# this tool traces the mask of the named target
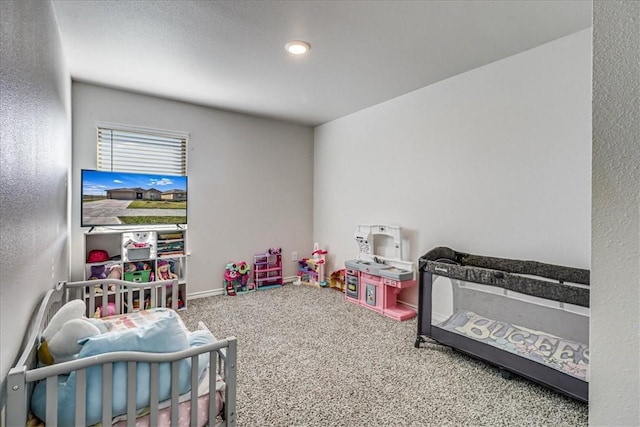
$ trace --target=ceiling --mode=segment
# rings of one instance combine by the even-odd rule
[[[314,126],[352,113],[439,81],[589,27],[592,21],[592,1],[548,0],[350,1],[102,1],[53,0],[53,6],[72,80],[98,84],[192,103]],[[285,43],[294,39],[303,39],[311,44],[311,51],[303,57],[293,57],[284,50]]]

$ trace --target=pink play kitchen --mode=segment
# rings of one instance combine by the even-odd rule
[[[397,301],[397,296],[402,290],[416,285],[413,263],[402,260],[402,244],[400,227],[384,225],[358,225],[355,235],[359,250],[358,257],[353,260],[345,260],[346,278],[345,300],[400,321],[416,317],[416,312],[410,308],[399,305]]]

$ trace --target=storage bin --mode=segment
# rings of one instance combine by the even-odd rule
[[[140,270],[142,271],[125,272],[124,275],[124,280],[127,281],[139,283],[142,282],[149,282],[150,280],[150,276],[151,270]]]
[[[127,257],[129,261],[136,261],[148,259],[150,258],[150,247],[143,247],[141,248],[129,248],[127,251]]]

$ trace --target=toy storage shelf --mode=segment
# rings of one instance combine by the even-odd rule
[[[254,281],[257,290],[262,290],[280,287],[283,285],[282,266],[281,254],[261,253],[254,255],[253,263]]]
[[[187,256],[186,247],[187,233],[185,229],[166,228],[134,230],[94,230],[84,234],[84,253],[85,257],[84,280],[107,277],[118,278],[118,271],[122,280],[134,282],[151,282],[177,276],[179,284],[178,292],[181,303],[181,308],[186,308],[187,284]],[[108,259],[91,262],[90,255],[94,251],[106,251]],[[146,238],[143,242],[139,242],[140,233],[146,233]]]

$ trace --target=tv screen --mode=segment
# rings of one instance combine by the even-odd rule
[[[82,169],[81,174],[82,198],[81,203],[81,226],[150,225],[187,224],[187,177],[161,174],[149,174],[88,170]]]

